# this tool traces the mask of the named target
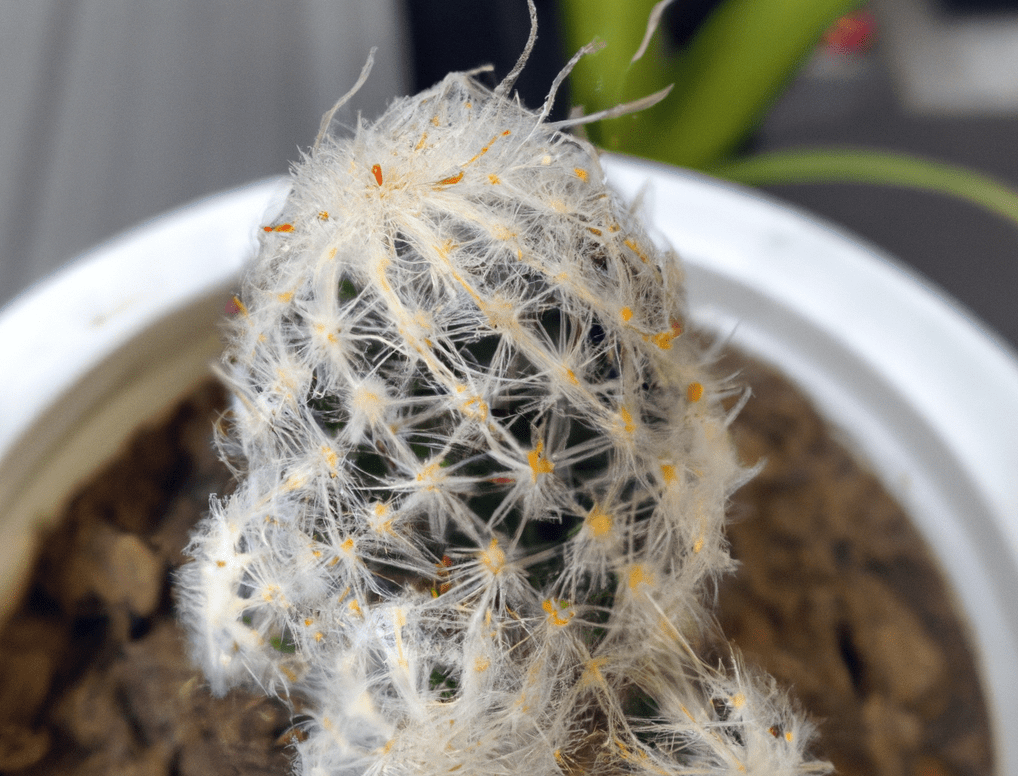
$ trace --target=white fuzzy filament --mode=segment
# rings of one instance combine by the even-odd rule
[[[723,534],[726,499],[745,476],[734,455],[720,401],[728,391],[705,371],[703,353],[687,334],[681,267],[607,185],[596,154],[586,143],[559,132],[500,92],[490,92],[466,74],[452,74],[432,89],[393,103],[381,118],[342,137],[325,134],[295,170],[292,190],[281,217],[266,227],[233,324],[225,371],[237,398],[225,443],[242,475],[236,493],[217,502],[193,539],[179,590],[194,653],[217,693],[241,682],[308,699],[297,765],[306,774],[804,773],[825,769],[803,753],[810,732],[769,682],[753,679],[733,657],[725,671],[695,656],[711,618],[702,605],[706,583],[731,567]]]

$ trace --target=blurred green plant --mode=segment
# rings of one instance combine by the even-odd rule
[[[595,38],[609,44],[595,56],[584,57],[576,66],[571,81],[573,102],[589,114],[648,95],[675,84],[668,98],[650,108],[588,126],[589,139],[607,150],[659,160],[750,185],[833,182],[891,185],[958,197],[1018,223],[1018,193],[983,174],[961,167],[898,153],[863,149],[816,148],[751,155],[742,154],[747,142],[787,86],[815,51],[826,32],[842,18],[865,5],[865,0],[724,0],[712,11],[685,46],[672,47],[660,30],[651,38],[644,54],[632,62],[633,53],[641,50],[648,27],[647,18],[667,4],[641,0],[559,0],[567,51],[574,51]]]

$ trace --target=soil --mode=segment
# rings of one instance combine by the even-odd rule
[[[761,474],[735,496],[730,540],[741,570],[721,584],[718,615],[724,631],[746,654],[790,689],[820,726],[819,752],[847,776],[988,776],[993,770],[987,716],[965,630],[950,604],[950,595],[929,552],[901,509],[837,442],[807,401],[777,373],[740,357],[737,363],[754,394],[733,427],[744,461],[767,460]],[[20,608],[0,632],[0,772],[31,776],[44,774],[154,776],[287,773],[289,713],[280,702],[240,692],[213,699],[183,653],[183,638],[174,619],[170,581],[191,527],[207,507],[209,494],[228,490],[229,475],[210,450],[209,431],[226,398],[211,382],[186,399],[161,425],[141,431],[125,452],[73,498],[60,528],[45,538],[34,578]]]
[[[721,585],[718,614],[724,634],[739,646],[749,661],[764,668],[793,693],[819,726],[821,752],[844,776],[983,776],[994,772],[987,713],[974,661],[966,642],[966,627],[953,608],[952,595],[931,553],[904,512],[874,475],[854,460],[799,391],[775,370],[741,357],[721,370],[739,367],[742,382],[753,387],[753,395],[732,427],[743,461],[767,460],[762,472],[735,495],[728,535],[741,568]]]

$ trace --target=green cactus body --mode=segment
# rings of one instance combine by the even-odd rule
[[[721,399],[735,391],[708,375],[702,350],[688,334],[680,263],[654,243],[636,216],[607,185],[594,149],[506,97],[507,84],[492,93],[467,74],[452,74],[432,89],[393,103],[382,117],[341,137],[327,136],[297,168],[283,213],[265,232],[233,321],[224,371],[237,398],[223,443],[240,476],[235,494],[215,502],[192,542],[178,591],[194,654],[218,694],[239,683],[302,699],[297,764],[307,774],[800,773],[825,769],[803,753],[810,731],[769,681],[751,678],[734,657],[711,666],[696,656],[712,620],[703,604],[712,578],[731,568],[723,533],[725,499],[747,476],[734,456]]]

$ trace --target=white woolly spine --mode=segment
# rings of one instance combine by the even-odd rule
[[[218,502],[192,542],[179,593],[194,652],[217,693],[244,681],[308,699],[297,760],[302,774],[346,774],[797,773],[825,771],[804,753],[811,732],[768,681],[750,678],[734,657],[726,669],[706,665],[696,654],[711,617],[703,606],[708,582],[731,567],[723,532],[726,499],[747,474],[735,459],[721,402],[735,388],[710,376],[703,352],[687,333],[681,267],[672,252],[660,249],[605,181],[594,149],[557,131],[501,92],[490,92],[466,74],[452,74],[431,90],[394,102],[382,117],[341,137],[326,134],[295,170],[292,191],[279,221],[267,226],[233,321],[225,369],[237,399],[224,443],[242,471],[237,493]]]

